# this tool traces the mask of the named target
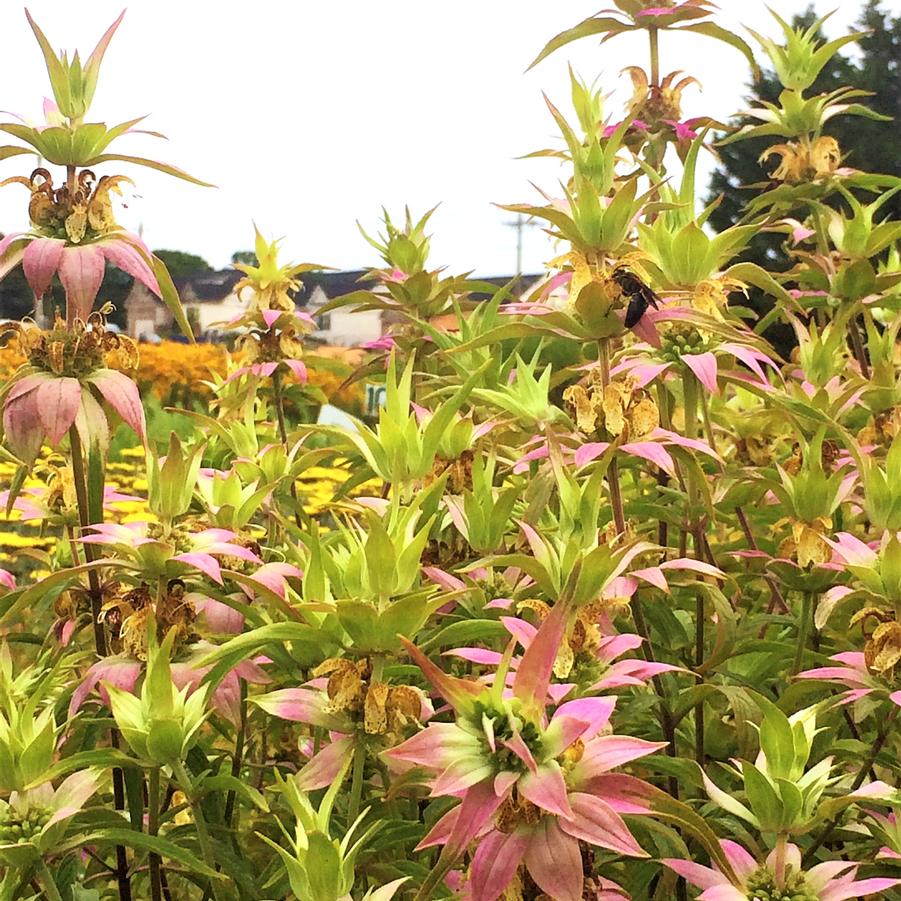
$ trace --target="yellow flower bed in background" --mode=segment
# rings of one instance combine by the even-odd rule
[[[60,536],[53,528],[42,534],[42,524],[37,522],[22,522],[19,513],[15,510],[7,520],[4,510],[0,510],[0,568],[8,570],[19,578],[26,576],[31,583],[50,574],[48,559],[53,555]],[[143,449],[139,446],[121,450],[119,461],[110,461],[107,466],[107,485],[123,495],[135,496],[136,500],[118,501],[108,513],[108,519],[123,523],[145,521],[153,518],[143,498],[147,490]],[[298,493],[306,513],[321,520],[333,507],[333,498],[340,485],[351,476],[348,469],[337,467],[315,466],[305,471],[297,480]],[[12,464],[0,460],[0,489],[9,488],[15,469]],[[382,482],[371,480],[356,487],[351,496],[379,494]],[[31,477],[25,481],[25,488],[40,487],[44,484],[37,478]],[[39,462],[35,468],[36,473],[43,469]],[[327,529],[329,524],[322,522],[323,529]]]
[[[177,406],[188,408],[205,405],[212,397],[210,390],[203,382],[211,380],[214,374],[224,378],[228,367],[228,351],[223,345],[206,343],[192,345],[171,341],[165,341],[157,345],[143,344],[139,345],[140,360],[135,379],[143,395],[153,394],[165,406]],[[358,384],[342,389],[343,377],[317,363],[317,355],[313,354],[306,358],[310,384],[322,390],[328,402],[352,413],[359,413],[362,408],[362,387]],[[16,341],[12,341],[0,349],[0,380],[6,380],[24,361],[24,357],[19,350]],[[324,348],[320,356],[350,364],[356,362],[358,352],[337,348]]]

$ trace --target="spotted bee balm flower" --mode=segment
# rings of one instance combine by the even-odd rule
[[[473,901],[494,901],[504,893],[522,863],[541,891],[561,901],[577,901],[583,897],[582,842],[630,857],[646,857],[620,815],[649,812],[642,800],[643,781],[611,772],[615,767],[657,751],[663,744],[604,733],[617,699],[608,697],[589,697],[560,704],[549,720],[546,713],[551,678],[571,607],[561,600],[544,620],[517,667],[510,694],[504,690],[513,647],[512,642],[490,687],[447,675],[413,645],[405,641],[405,647],[437,691],[448,701],[456,717],[453,723],[431,722],[424,730],[383,755],[394,763],[417,764],[432,773],[431,795],[458,797],[461,802],[437,822],[418,847],[443,845],[442,858],[452,864],[477,837],[478,843],[470,868],[468,888]]]
[[[34,462],[44,442],[57,447],[73,426],[85,448],[96,444],[105,451],[110,432],[104,404],[114,411],[135,433],[141,441],[145,440],[145,418],[136,383],[119,369],[111,368],[109,363],[137,362],[137,350],[131,338],[107,332],[102,313],[95,313],[84,323],[79,318],[71,329],[58,317],[48,331],[27,322],[12,324],[28,360],[0,392],[3,404],[3,433],[10,449],[29,466]]]

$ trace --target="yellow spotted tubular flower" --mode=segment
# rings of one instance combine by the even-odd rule
[[[840,147],[836,139],[830,136],[822,136],[811,142],[790,142],[773,145],[765,150],[759,158],[759,162],[764,163],[774,154],[780,158],[779,166],[771,173],[771,179],[789,184],[799,184],[830,176],[838,169],[842,158]]]
[[[640,440],[654,431],[659,425],[659,414],[656,404],[646,391],[637,387],[635,379],[630,376],[612,381],[606,386],[601,385],[599,371],[594,371],[587,386],[573,385],[565,389],[563,398],[575,413],[578,429],[589,436],[602,427],[613,437],[622,437],[626,440]]]

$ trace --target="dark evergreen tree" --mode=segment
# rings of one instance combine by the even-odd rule
[[[198,255],[178,250],[171,250],[161,249],[152,251],[166,266],[173,279],[195,274],[200,272],[213,270],[210,264],[203,258]]]
[[[882,114],[901,120],[901,17],[892,18],[882,7],[882,0],[867,0],[856,29],[872,32],[859,41],[859,52],[840,52],[826,65],[807,96],[850,85],[872,92],[873,96],[863,100],[867,105]],[[741,215],[745,203],[754,193],[746,187],[767,180],[767,174],[779,163],[775,156],[768,165],[758,162],[759,155],[780,139],[765,137],[734,142],[720,148],[721,166],[715,171],[710,184],[711,199],[722,194],[722,203],[710,218],[711,225],[718,230],[733,224]],[[897,144],[897,125],[863,118],[838,116],[830,120],[827,133],[836,138],[842,151],[844,165],[874,173],[901,176],[901,158]],[[783,236],[763,233],[756,238],[742,258],[770,267],[779,262],[786,268],[789,263],[779,249]],[[775,103],[782,88],[772,71],[764,70],[761,78],[750,86],[749,105],[761,100]],[[795,26],[808,27],[818,18],[810,6],[807,11],[793,20]],[[896,195],[884,209],[887,214],[901,219],[901,195]]]

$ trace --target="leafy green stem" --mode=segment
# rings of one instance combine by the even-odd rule
[[[160,767],[156,766],[150,768],[148,775],[148,834],[154,837],[158,835],[159,829],[160,807]],[[152,901],[162,901],[161,859],[158,854],[151,852],[149,856],[150,887]]]
[[[41,883],[44,893],[50,901],[62,901],[62,899],[53,876],[49,870],[43,858],[39,858],[36,867],[38,873],[40,877]]]
[[[205,863],[212,870],[216,869],[216,859],[211,839],[200,802],[196,794],[191,780],[183,765],[180,761],[172,761],[171,766],[176,779],[191,807],[198,842]],[[216,880],[210,880],[210,886],[214,898],[218,901],[222,901],[219,885]]]

